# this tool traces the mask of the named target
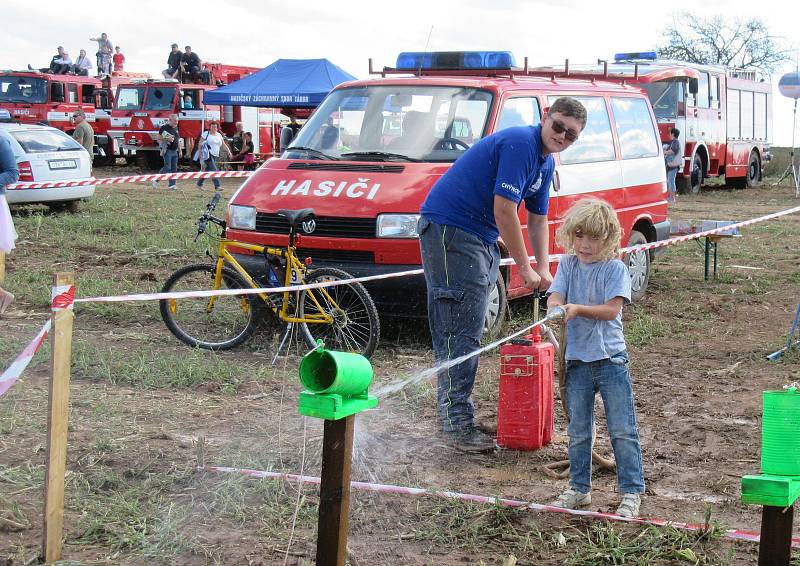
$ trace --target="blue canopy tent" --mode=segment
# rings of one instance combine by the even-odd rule
[[[340,83],[357,79],[326,59],[279,59],[264,69],[223,87],[209,91],[204,94],[204,104],[211,104],[249,106],[273,108],[315,108],[331,90]]]

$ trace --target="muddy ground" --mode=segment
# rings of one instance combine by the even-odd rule
[[[316,540],[316,489],[196,470],[199,463],[318,475],[320,470],[321,422],[297,417],[297,356],[282,357],[271,367],[272,337],[263,331],[240,349],[214,355],[190,350],[165,331],[155,303],[77,307],[72,375],[64,558],[86,564],[312,564]],[[744,228],[741,237],[721,242],[718,280],[703,281],[703,250],[695,241],[670,248],[655,262],[647,297],[625,311],[647,486],[642,515],[700,524],[708,518],[726,528],[759,530],[760,508],[740,504],[740,476],[759,472],[762,391],[800,380],[800,356],[793,354],[773,364],[765,356],[783,346],[800,294],[800,214]],[[446,500],[355,491],[353,497],[349,546],[350,564],[501,564],[512,555],[522,564],[605,564],[602,558],[579,562],[576,556],[600,526],[630,542],[643,528],[550,514],[504,510]],[[16,215],[21,248],[7,259],[7,286],[19,299],[0,321],[0,364],[4,369],[46,318],[49,272],[74,269],[78,276],[78,296],[94,296],[111,290],[148,291],[157,289],[173,269],[201,259],[177,245],[137,256],[99,229],[93,245],[48,235],[48,223],[67,223],[76,230],[110,208],[141,223],[137,213],[145,209],[163,225],[174,220],[159,211],[180,206],[186,223],[208,198],[188,184],[169,196],[141,185],[101,191],[73,219],[22,209]],[[357,419],[353,479],[547,503],[567,485],[542,473],[541,465],[565,457],[564,417],[556,403],[556,442],[536,452],[501,451],[491,455],[464,455],[450,448],[437,435],[432,384],[424,383],[408,388]],[[47,350],[0,402],[0,564],[26,564],[36,556],[41,540],[41,512],[49,366]],[[799,205],[792,187],[765,187],[733,192],[712,187],[698,196],[683,196],[670,212],[671,221],[709,219],[742,220]],[[389,384],[429,367],[433,362],[424,320],[384,320],[382,341],[373,361],[379,386]],[[496,425],[498,359],[496,352],[482,356],[475,395],[478,419],[490,427]],[[723,539],[697,544],[700,564],[757,564],[757,545]],[[614,511],[618,500],[613,473],[599,472],[594,475],[593,510]],[[529,324],[530,303],[524,300],[511,306],[507,331]],[[599,449],[610,453],[601,421]],[[228,197],[238,184],[226,180],[223,190]],[[139,235],[150,228],[138,223],[131,228]]]

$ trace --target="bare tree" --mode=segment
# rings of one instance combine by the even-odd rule
[[[783,38],[771,35],[767,26],[763,21],[757,18],[746,20],[736,18],[731,19],[718,15],[707,18],[702,18],[690,12],[681,12],[673,15],[673,23],[665,28],[662,34],[667,43],[658,47],[659,56],[689,62],[703,64],[716,64],[732,67],[755,70],[767,75],[772,74],[781,64],[791,60],[792,50],[784,45]]]

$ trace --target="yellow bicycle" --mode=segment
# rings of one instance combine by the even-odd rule
[[[173,298],[160,300],[160,311],[167,328],[179,339],[190,346],[213,350],[223,350],[236,347],[248,339],[265,320],[287,326],[279,351],[294,325],[299,325],[300,335],[310,348],[315,347],[317,339],[322,339],[328,349],[359,353],[369,358],[374,353],[380,333],[378,313],[372,299],[365,288],[357,281],[343,284],[293,291],[222,295],[197,298]],[[213,263],[189,265],[174,272],[165,283],[162,292],[232,289],[255,289],[279,286],[291,286],[350,279],[351,275],[339,269],[326,267],[311,269],[297,257],[295,245],[297,227],[315,216],[313,209],[277,211],[289,222],[289,242],[286,248],[257,245],[226,238],[226,221],[212,215],[221,195],[216,192],[198,222],[197,238],[206,232],[209,221],[221,228],[216,258]],[[231,255],[230,248],[249,250],[264,257],[265,274],[256,279]]]

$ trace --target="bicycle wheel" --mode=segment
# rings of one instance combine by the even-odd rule
[[[160,300],[161,315],[168,329],[180,340],[192,347],[214,350],[223,350],[232,348],[242,343],[250,337],[257,328],[261,308],[259,295],[247,294],[245,295],[226,295],[211,297],[164,299]],[[162,292],[173,292],[207,290],[214,289],[215,264],[197,264],[185,267],[172,274],[164,285]],[[227,267],[223,267],[221,289],[249,288],[248,285],[238,273]]]
[[[377,345],[380,332],[378,313],[373,301],[365,288],[359,282],[326,287],[327,296],[319,289],[301,290],[299,299],[300,317],[317,314],[322,311],[312,299],[312,295],[321,306],[323,311],[333,318],[333,324],[317,323],[301,323],[302,333],[311,347],[316,346],[316,339],[323,339],[327,349],[359,353],[368,358],[373,354]],[[335,268],[320,268],[311,271],[305,279],[305,283],[315,283],[348,279],[353,277],[347,273]]]

